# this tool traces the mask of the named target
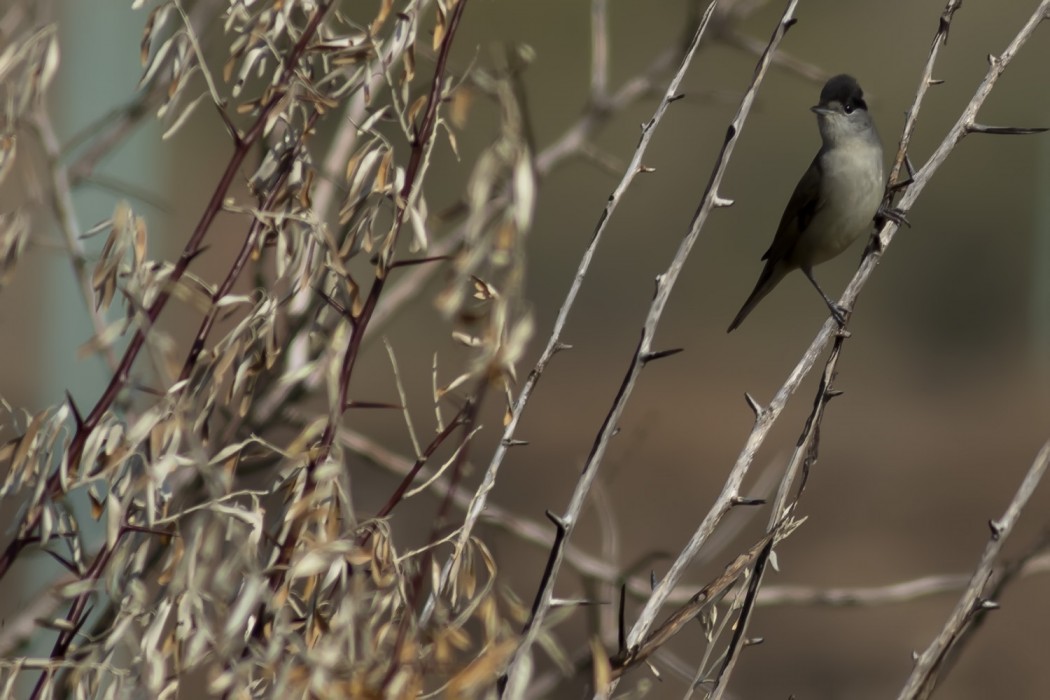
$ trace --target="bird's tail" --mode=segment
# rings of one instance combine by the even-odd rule
[[[763,269],[754,289],[728,328],[727,333],[731,332],[739,326],[755,307],[783,278],[789,270],[783,265],[776,262],[778,261],[769,260]]]

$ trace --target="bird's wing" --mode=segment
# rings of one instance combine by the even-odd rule
[[[820,189],[822,167],[819,151],[813,162],[799,181],[784,211],[772,244],[761,259],[774,262],[788,258],[799,238],[807,228],[822,205]]]

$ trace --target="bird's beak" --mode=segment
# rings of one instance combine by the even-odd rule
[[[835,113],[833,109],[820,105],[815,105],[810,108],[813,112],[819,115],[831,115]]]

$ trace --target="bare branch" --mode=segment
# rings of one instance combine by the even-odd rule
[[[1050,442],[1046,442],[1040,451],[1003,515],[999,519],[990,521],[992,534],[966,589],[938,636],[918,658],[909,679],[898,696],[898,700],[926,699],[930,696],[944,672],[944,662],[946,657],[975,618],[993,607],[983,596],[994,566],[1004,543],[1011,533],[1022,511],[1050,465]]]
[[[768,406],[758,414],[755,425],[722,490],[712,507],[646,605],[628,638],[628,645],[636,644],[648,630],[665,598],[679,581],[686,567],[707,540],[730,506],[757,450],[764,441],[773,423],[779,416],[788,399],[811,369],[826,346],[836,336],[837,322],[828,320]],[[965,136],[968,127],[1002,72],[1045,14],[1050,2],[1044,1],[1000,58],[992,62],[988,74],[958,120],[928,162],[916,173],[901,202],[901,208],[906,212],[953,148]],[[884,225],[878,237],[879,245],[870,247],[857,273],[840,300],[840,306],[851,308],[858,292],[866,282],[899,225],[891,220]],[[936,47],[946,31],[946,21],[943,17],[919,90],[924,93],[936,54]],[[910,136],[921,98],[912,109],[904,133]],[[897,158],[903,162],[908,140],[902,137],[901,151]],[[957,3],[950,1],[948,7],[956,7]]]
[[[649,631],[663,603],[682,577],[685,568],[694,558],[725,514],[732,508],[734,500],[740,496],[739,489],[760,443],[755,434],[765,434],[773,409],[772,405],[758,415],[755,429],[749,439],[744,453],[732,471],[714,505],[690,541],[656,588],[628,635],[628,648],[639,643]],[[752,82],[729,129],[724,146],[701,205],[691,227],[690,237],[693,237],[715,203],[718,194],[717,190],[726,166],[726,161],[752,103],[762,78],[776,49],[787,30],[795,21],[794,12],[797,2],[792,1],[787,6],[756,69]],[[691,241],[687,237],[683,248]]]
[[[95,297],[79,224],[76,217],[69,175],[61,160],[60,146],[47,112],[41,108],[37,113],[33,122],[38,137],[47,159],[51,178],[52,211],[62,233],[68,255],[96,336],[101,337],[107,324],[96,306]],[[112,371],[116,369],[118,360],[112,347],[106,343],[102,350],[103,357]]]

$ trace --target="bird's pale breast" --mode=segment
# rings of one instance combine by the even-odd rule
[[[799,266],[814,266],[839,255],[860,236],[870,230],[883,194],[883,167],[881,146],[877,142],[849,148],[832,148],[822,155],[822,205],[792,251],[792,262]]]

